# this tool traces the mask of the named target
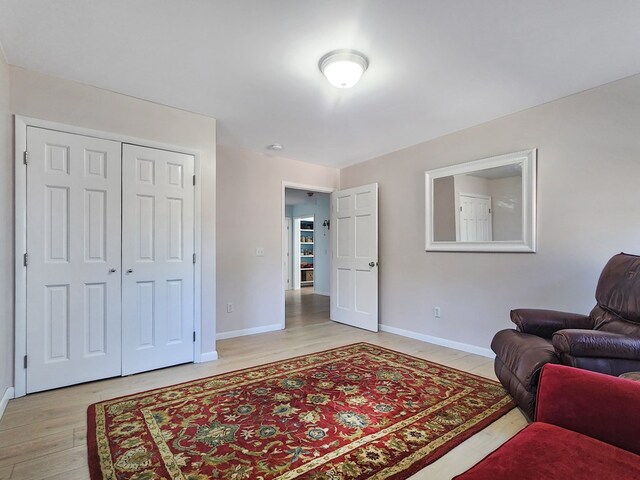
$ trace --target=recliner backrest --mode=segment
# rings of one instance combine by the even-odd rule
[[[640,256],[621,253],[612,257],[602,271],[596,289],[596,298],[597,304],[591,312],[591,316],[594,321],[594,329],[636,336],[640,337]]]

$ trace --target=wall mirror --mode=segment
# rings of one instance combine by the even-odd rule
[[[425,175],[426,205],[426,251],[508,252],[536,252],[536,149],[532,149],[483,159],[427,171]]]

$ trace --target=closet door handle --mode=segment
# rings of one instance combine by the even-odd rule
[[[109,271],[109,273],[116,273],[117,270],[115,268],[111,268]]]
[[[129,274],[133,273],[133,269],[127,269],[126,273]]]

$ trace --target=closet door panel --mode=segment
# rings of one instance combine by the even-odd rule
[[[191,180],[194,172],[194,158],[190,155],[125,144],[123,148],[123,318],[123,375],[193,361],[194,268],[192,258],[194,250],[194,188]]]
[[[31,160],[27,166],[27,252],[28,256],[27,279],[27,393],[35,392],[121,374],[121,320],[120,299],[121,281],[120,272],[121,248],[121,143],[33,127],[27,127],[27,146]]]

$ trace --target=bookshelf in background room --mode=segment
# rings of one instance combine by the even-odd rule
[[[314,223],[312,219],[300,219],[300,286],[313,286],[314,274]]]

